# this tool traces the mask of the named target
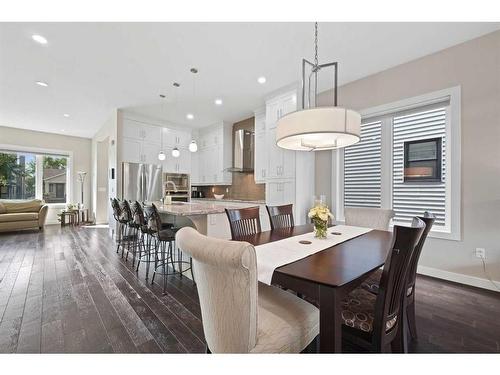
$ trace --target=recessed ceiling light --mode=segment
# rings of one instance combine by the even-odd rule
[[[32,34],[32,39],[37,42],[44,45],[48,43],[47,39],[44,37],[40,35],[34,34],[33,36]]]
[[[215,104],[219,106],[223,104],[223,103],[222,99],[215,99]]]
[[[35,83],[40,86],[44,87],[48,87],[48,83],[41,81],[36,81]]]
[[[69,118],[70,116],[70,115],[66,113],[62,115],[66,118]]]
[[[65,132],[65,129],[60,129],[61,132]]]
[[[263,84],[266,83],[266,78],[263,76],[262,76],[257,79],[257,80],[259,84]]]
[[[189,112],[186,116],[186,117],[188,120],[192,120],[194,119],[194,115],[190,113]]]

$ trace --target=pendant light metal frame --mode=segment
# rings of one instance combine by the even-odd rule
[[[336,149],[346,147],[359,142],[361,117],[357,112],[337,106],[338,100],[338,62],[333,62],[322,64],[318,64],[317,27],[315,22],[315,62],[311,62],[306,59],[302,59],[302,97],[301,110],[289,113],[278,120],[276,135],[276,143],[278,147],[299,151],[315,151]],[[333,89],[333,106],[317,106],[318,88],[318,72],[323,69],[333,67],[334,84]],[[316,134],[318,139],[323,139],[329,135],[337,134],[341,137],[335,137],[333,143],[317,142],[318,144],[304,142],[304,136],[310,136]],[[316,130],[313,125],[309,130],[303,125],[309,121],[304,121],[305,117],[319,124]],[[307,65],[312,69],[308,81],[308,96],[306,102],[306,69]],[[314,107],[311,103],[311,79],[314,79]],[[343,117],[343,129],[336,122]]]

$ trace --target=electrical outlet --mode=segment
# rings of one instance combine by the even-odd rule
[[[476,248],[475,251],[475,255],[478,259],[479,258],[485,259],[485,249],[483,248]]]

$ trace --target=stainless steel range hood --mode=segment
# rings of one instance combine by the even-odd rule
[[[233,167],[226,170],[234,173],[254,173],[254,132],[250,130],[240,129],[234,132],[233,149]]]

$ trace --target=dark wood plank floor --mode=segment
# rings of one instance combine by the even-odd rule
[[[43,232],[20,232],[13,234],[0,234],[0,353],[41,353],[58,352],[83,353],[146,353],[167,352],[171,353],[204,352],[204,343],[200,309],[195,286],[189,279],[171,276],[168,281],[167,294],[163,295],[160,286],[145,283],[143,269],[137,275],[132,268],[130,258],[127,263],[115,253],[114,243],[105,228],[79,228],[50,226]],[[420,276],[417,282],[417,315],[420,338],[410,346],[413,352],[439,353],[444,352],[500,352],[500,322],[496,319],[500,312],[500,294],[463,286]]]

